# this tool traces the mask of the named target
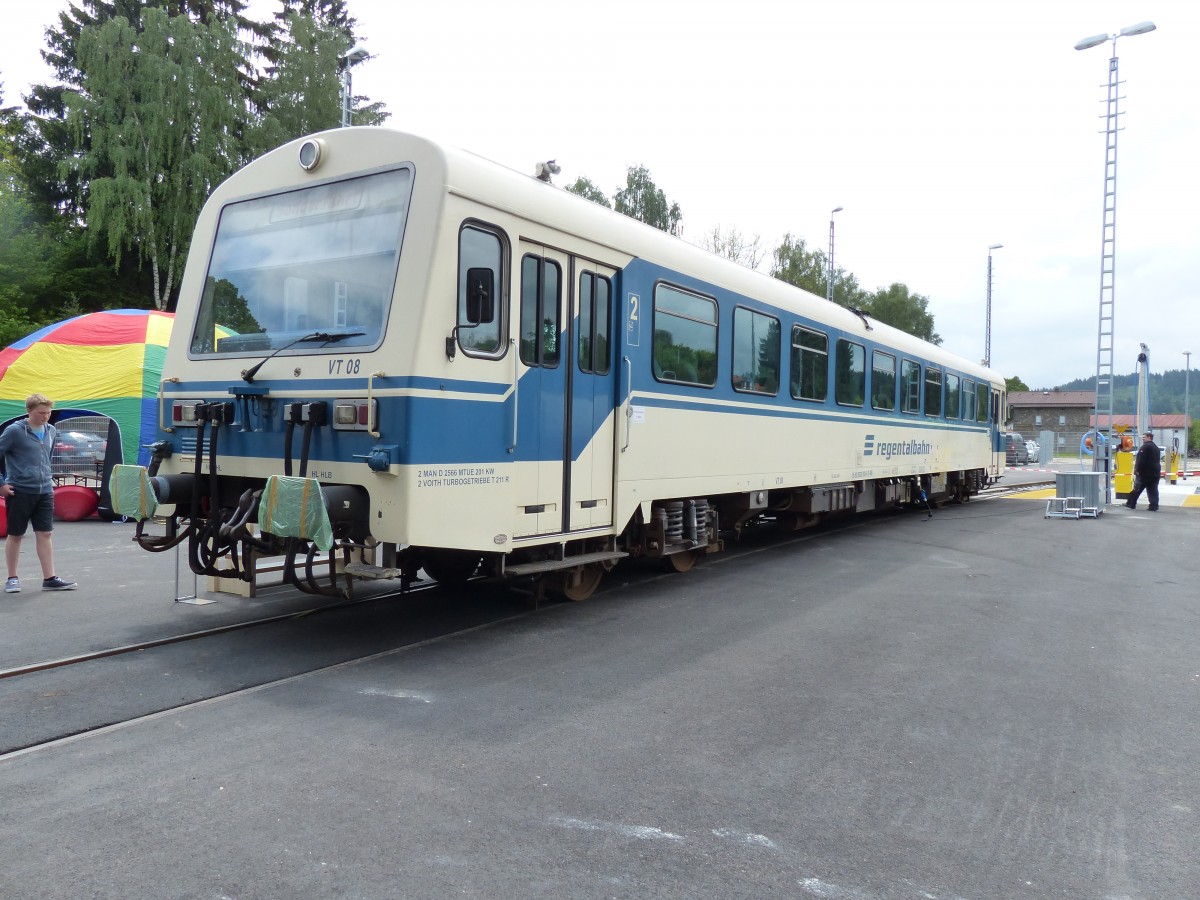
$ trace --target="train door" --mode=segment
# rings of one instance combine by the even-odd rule
[[[515,480],[517,505],[514,538],[562,532],[565,513],[565,454],[570,354],[563,351],[570,343],[569,315],[570,259],[566,253],[524,240],[520,241],[518,254],[519,330],[516,367],[517,440],[515,450],[517,462]]]
[[[991,421],[990,426],[993,451],[993,460],[992,471],[996,474],[1003,470],[1006,451],[1006,427],[1004,411],[1004,397],[998,389],[991,388]]]
[[[567,529],[571,531],[611,525],[615,434],[615,370],[612,334],[615,269],[575,257],[573,261],[574,312],[572,322],[576,334],[571,372],[570,403],[568,409],[570,428],[568,480],[565,489],[569,500]]]
[[[612,522],[614,369],[611,330],[615,270],[533,242],[520,241],[519,254],[520,337],[517,358],[517,519],[514,537],[543,535],[604,526]]]

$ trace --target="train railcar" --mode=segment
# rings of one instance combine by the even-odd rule
[[[606,571],[625,557],[657,558],[682,571],[751,521],[768,520],[794,530],[833,516],[908,504],[967,499],[1003,471],[1003,382],[994,372],[856,312],[725,260],[540,180],[417,136],[385,129],[348,127],[294,141],[251,163],[216,189],[199,217],[185,273],[159,397],[160,434],[149,469],[113,476],[121,513],[141,518],[135,539],[150,551],[186,544],[194,572],[251,580],[258,556],[280,554],[290,581],[307,590],[346,595],[357,578],[414,578],[421,569],[440,581],[462,581],[477,572],[528,580],[576,600],[588,596]]]

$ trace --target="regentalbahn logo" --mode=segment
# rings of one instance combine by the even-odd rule
[[[875,456],[890,460],[894,457],[901,456],[916,456],[927,455],[933,452],[932,444],[926,441],[913,439],[905,441],[876,441],[874,434],[865,435],[864,449],[864,456]]]

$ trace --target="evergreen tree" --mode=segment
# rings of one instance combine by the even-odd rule
[[[272,62],[259,86],[262,114],[252,142],[255,155],[298,137],[338,126],[341,121],[341,91],[339,58],[352,46],[352,38],[345,31],[354,21],[341,16],[348,24],[339,24],[339,17],[319,18],[307,13],[294,11],[286,13],[269,55]],[[354,124],[379,125],[388,117],[381,102],[354,107]]]

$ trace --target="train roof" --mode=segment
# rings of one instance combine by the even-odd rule
[[[726,259],[637,220],[477,154],[415,134],[372,126],[326,131],[319,136],[331,143],[345,141],[378,145],[397,158],[432,157],[442,162],[445,187],[449,192],[535,222],[542,223],[628,256],[686,273],[711,284],[861,337],[878,341],[897,350],[942,363],[967,374],[995,382],[1003,381],[997,372],[870,317],[870,333],[860,315],[816,295]]]

